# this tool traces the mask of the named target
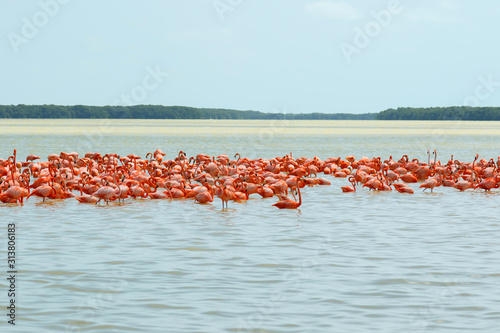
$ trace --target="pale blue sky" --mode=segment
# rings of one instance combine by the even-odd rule
[[[180,105],[274,112],[343,112],[354,113],[375,112],[398,106],[500,105],[500,63],[499,22],[500,2],[492,0],[477,2],[462,0],[381,1],[279,0],[48,0],[36,1],[0,0],[0,57],[2,69],[0,79],[0,104],[87,104],[91,105],[128,104]]]

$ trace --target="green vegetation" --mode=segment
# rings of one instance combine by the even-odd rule
[[[467,120],[471,121],[482,120],[500,120],[500,107],[458,107],[408,108],[389,109],[378,113],[353,114],[343,113],[302,113],[298,114],[284,113],[267,113],[256,111],[242,111],[227,109],[197,108],[182,106],[137,105],[133,106],[94,106],[76,105],[72,106],[50,105],[24,105],[0,105],[0,118],[94,118],[129,119],[265,119],[314,120],[448,120]]]
[[[91,106],[79,105],[71,106],[49,105],[24,105],[0,105],[0,118],[101,118],[124,119],[288,119],[337,120],[352,119],[367,120],[371,120],[375,119],[375,113],[367,114],[354,114],[338,113],[334,114],[314,113],[291,114],[277,113],[265,113],[257,111],[242,111],[226,109],[213,109],[178,106],[141,105],[131,106]]]
[[[456,120],[473,121],[500,120],[500,107],[461,107],[456,106],[452,107],[415,108],[405,108],[389,109],[381,112],[376,115],[376,120]]]

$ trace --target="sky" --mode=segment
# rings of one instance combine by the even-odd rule
[[[390,108],[464,105],[477,106],[500,106],[500,84],[499,1],[489,0],[478,2],[463,0],[361,0],[357,1],[315,0],[191,0],[0,0],[0,104],[119,105],[153,104],[293,113],[358,113],[377,112]]]

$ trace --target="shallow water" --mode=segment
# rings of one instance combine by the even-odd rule
[[[232,204],[223,212],[217,198],[212,205],[197,205],[189,201],[159,201],[139,200],[99,207],[79,204],[74,200],[41,202],[36,198],[23,206],[0,205],[2,224],[16,222],[18,251],[18,323],[12,328],[2,319],[0,326],[14,332],[394,332],[493,332],[500,323],[500,255],[498,211],[500,192],[484,193],[478,190],[460,193],[454,189],[439,187],[431,194],[415,189],[414,196],[388,192],[372,193],[364,189],[344,195],[339,189],[348,181],[327,176],[333,185],[304,189],[301,210],[282,211],[270,206],[277,200],[253,198],[244,204]],[[485,158],[497,157],[500,153],[500,122],[284,121],[63,120],[0,120],[0,158],[7,158],[17,147],[19,160],[32,153],[42,157],[64,151],[134,154],[142,157],[160,147],[170,159],[181,149],[190,157],[202,152],[211,155],[239,153],[250,158],[282,156],[292,151],[294,157],[367,156],[396,157],[407,154],[412,158],[427,159],[426,149],[438,149],[438,159],[446,162],[451,154],[462,161],[471,161],[476,153]],[[6,280],[1,279],[0,305],[7,305]],[[7,244],[6,227],[0,233],[0,242]],[[6,258],[5,246],[1,246],[1,257]],[[1,272],[8,270],[4,259]]]

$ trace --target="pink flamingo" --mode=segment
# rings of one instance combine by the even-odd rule
[[[271,205],[277,207],[280,209],[296,209],[301,206],[302,202],[300,188],[301,187],[297,186],[297,189],[299,197],[299,202],[296,202],[292,200],[283,200]]]

